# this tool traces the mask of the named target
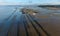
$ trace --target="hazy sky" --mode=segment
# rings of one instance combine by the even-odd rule
[[[11,4],[9,5],[13,4],[15,5],[22,4],[20,5],[25,4],[60,4],[60,0],[0,0],[0,5],[1,5]]]

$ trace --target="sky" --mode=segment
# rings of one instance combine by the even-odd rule
[[[60,0],[0,0],[0,5],[24,5],[35,4],[39,4],[44,5],[48,4],[49,5],[53,4],[58,5],[56,4],[60,5]]]

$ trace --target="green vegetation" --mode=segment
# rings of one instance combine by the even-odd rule
[[[60,5],[40,5],[37,7],[55,7],[59,8],[60,6]]]

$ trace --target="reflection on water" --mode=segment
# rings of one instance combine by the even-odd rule
[[[20,13],[20,9],[23,7],[15,6],[0,6],[0,36],[5,36],[8,32],[9,29],[13,29],[10,27],[14,27],[13,30],[15,28],[16,30],[15,26],[16,28],[18,24],[17,25],[17,20],[18,22],[22,13],[21,11]]]
[[[10,5],[12,6],[4,5],[2,6],[1,4],[0,9],[0,23],[5,19],[7,18],[14,12],[19,12],[20,8],[21,8],[23,7],[15,6]],[[20,13],[21,13],[21,12],[20,11]],[[18,13],[16,13],[16,14],[17,14]]]
[[[39,13],[38,14],[34,14],[35,16],[34,17],[42,25],[45,30],[47,30],[50,34],[54,35],[57,34],[57,35],[60,35],[60,34],[57,33],[60,33],[59,31],[60,31],[60,10],[50,10],[45,8],[39,8],[39,7],[28,7],[35,10],[37,10]],[[24,8],[19,6],[0,6],[0,23],[2,23],[4,21],[4,23],[2,24],[2,26],[1,26],[1,24],[0,24],[0,27],[2,27],[2,28],[0,28],[2,30],[2,32],[0,32],[1,33],[0,36],[4,34],[2,34],[3,33],[5,34],[9,28],[11,24],[11,22],[13,24],[12,22],[14,22],[14,27],[18,25],[16,24],[15,23],[18,23],[16,21],[19,21],[20,20],[21,21],[20,19],[20,16],[21,16],[22,12],[21,12],[21,8]],[[22,19],[25,20],[25,18]],[[38,17],[35,17],[38,16]],[[38,17],[39,17],[39,18]],[[47,18],[46,18],[47,17]],[[10,19],[9,18],[10,18]],[[38,19],[37,18],[38,18]],[[8,20],[9,19],[9,20]],[[5,20],[5,21],[4,20]],[[7,20],[8,20],[8,21]],[[20,24],[21,25],[21,24]],[[23,25],[23,24],[22,25]],[[13,26],[12,26],[13,27]],[[56,32],[56,33],[55,33]]]

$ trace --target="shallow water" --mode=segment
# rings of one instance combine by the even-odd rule
[[[17,15],[18,12],[21,14],[20,10],[19,12],[20,8],[21,8],[23,7],[16,6],[12,6],[4,5],[6,6],[2,5],[4,6],[0,6],[0,23],[11,15],[12,15],[13,11],[15,14],[15,11]]]

